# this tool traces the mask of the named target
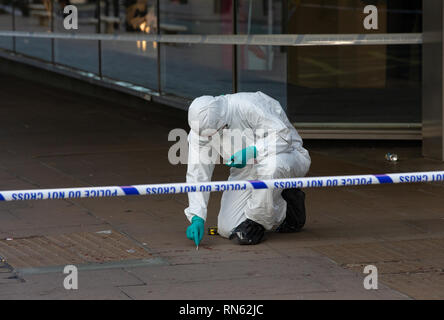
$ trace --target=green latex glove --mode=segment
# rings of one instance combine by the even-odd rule
[[[197,246],[198,246],[202,239],[204,234],[204,225],[205,221],[201,218],[197,216],[194,216],[191,221],[193,223],[187,228],[186,232],[187,238],[194,241],[196,245]]]
[[[244,168],[249,160],[253,158],[256,158],[257,154],[257,150],[255,146],[251,146],[237,152],[233,155],[231,156],[229,161],[226,164],[227,166],[232,167],[240,168]]]

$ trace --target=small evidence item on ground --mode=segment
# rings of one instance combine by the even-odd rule
[[[209,227],[208,230],[208,235],[218,235],[218,228],[216,227]]]
[[[388,153],[385,155],[385,159],[388,161],[393,162],[397,162],[398,160],[398,155],[393,153]]]

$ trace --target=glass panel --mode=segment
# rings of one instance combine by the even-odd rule
[[[152,89],[158,90],[157,75],[157,43],[151,43],[144,41],[131,42],[123,41],[102,41],[102,74],[107,77],[128,82]],[[101,1],[102,23],[102,33],[115,33],[133,35],[139,33],[157,33],[156,0],[132,0],[126,1],[121,6],[117,0],[109,1]]]
[[[421,122],[421,45],[399,45],[395,46],[350,46],[328,47],[288,47],[288,107],[291,120],[297,122],[374,122],[378,123],[405,122]],[[385,2],[373,1],[378,9],[378,30],[365,30],[363,23],[365,17],[364,8],[370,1],[350,0],[341,0],[331,1],[328,5],[322,0],[302,0],[288,2],[288,32],[293,34],[394,33],[403,33],[422,32],[422,4],[420,0],[389,0]]]
[[[99,61],[98,41],[90,40],[76,40],[54,39],[55,61],[56,63],[82,70],[95,73],[99,73]],[[60,33],[96,33],[98,24],[97,11],[97,5],[96,1],[78,0],[74,3],[78,11],[78,29],[67,30],[64,26],[64,19],[68,16],[64,12],[64,7],[71,3],[67,0],[65,1],[55,1],[55,8],[54,31]]]
[[[232,45],[198,45],[176,44],[161,44],[161,61],[162,65],[161,74],[162,91],[173,94],[193,98],[204,94],[213,95],[232,93]],[[166,34],[232,34],[232,0],[165,0],[160,2],[160,32]]]
[[[232,46],[222,45],[161,45],[161,51],[162,73],[161,75],[163,92],[166,92],[181,96],[192,98],[204,95],[220,95],[232,92]]]
[[[285,109],[287,102],[287,59],[286,48],[273,46],[239,46],[238,51],[238,91],[261,91],[271,96],[279,101]],[[238,34],[279,34],[283,33],[283,0],[239,0],[238,17]]]
[[[51,31],[51,22],[52,0],[41,0],[32,2],[24,1],[16,1],[16,10],[15,21],[16,31],[43,32],[47,32]],[[47,61],[51,61],[51,39],[23,38],[16,38],[16,51],[28,56],[36,57]]]
[[[13,18],[12,14],[13,14],[12,0],[0,0],[0,30],[5,31],[11,31],[13,28]],[[11,50],[13,49],[13,38],[11,37],[4,37],[0,36],[0,48]]]

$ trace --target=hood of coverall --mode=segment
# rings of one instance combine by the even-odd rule
[[[229,118],[228,101],[225,96],[219,96],[215,97],[211,96],[203,96],[195,99],[191,104],[188,111],[188,121],[191,129],[200,136],[209,137],[228,124]]]

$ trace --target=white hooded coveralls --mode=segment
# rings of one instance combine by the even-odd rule
[[[215,97],[205,96],[195,99],[191,105],[188,114],[188,118],[191,129],[188,136],[189,150],[186,182],[191,183],[211,181],[214,165],[208,158],[201,162],[197,162],[190,159],[198,154],[202,157],[209,154],[211,147],[208,136],[217,132],[222,133],[220,129],[226,127],[230,130],[238,130],[250,129],[255,133],[254,141],[249,145],[255,145],[257,149],[257,157],[254,164],[248,164],[243,168],[231,168],[228,180],[261,180],[287,178],[305,176],[309,169],[311,161],[308,151],[303,148],[302,140],[294,127],[289,121],[279,102],[261,92],[254,93],[240,93]],[[222,197],[221,206],[218,218],[218,232],[221,236],[229,237],[233,229],[248,218],[260,224],[269,230],[280,225],[286,217],[286,202],[281,195],[282,190],[276,189],[252,189],[237,191],[225,191]],[[185,210],[185,214],[190,221],[195,214],[205,220],[207,216],[207,207],[210,192],[188,193],[189,205]],[[257,129],[270,130],[276,134],[256,135]],[[204,129],[211,129],[204,133]]]

